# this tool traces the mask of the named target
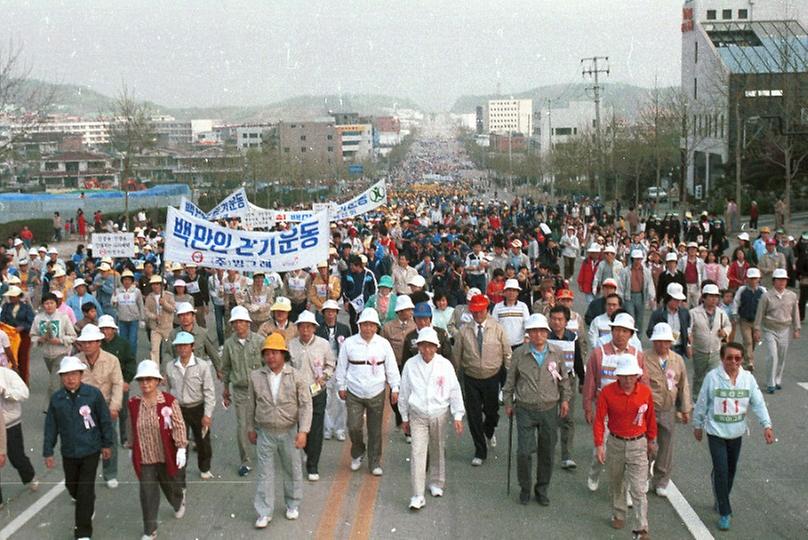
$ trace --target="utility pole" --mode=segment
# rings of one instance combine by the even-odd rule
[[[598,194],[604,203],[603,168],[600,103],[600,94],[599,75],[602,73],[608,76],[610,72],[608,65],[609,58],[604,56],[596,56],[581,59],[582,71],[583,78],[589,77],[593,78],[594,83],[592,87],[594,100],[596,111],[596,148],[598,153],[597,160],[598,165],[597,180],[597,186]],[[601,67],[605,64],[606,67]]]
[[[546,155],[552,155],[553,149],[552,115],[552,99],[548,98],[546,99],[547,105],[547,112],[548,134],[548,147]],[[550,192],[551,201],[555,203],[555,175],[551,170],[550,186],[551,194]]]

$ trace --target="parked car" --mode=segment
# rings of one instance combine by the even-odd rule
[[[656,186],[648,187],[647,194],[647,199],[652,200],[666,201],[668,197],[667,192],[662,188],[657,188]]]

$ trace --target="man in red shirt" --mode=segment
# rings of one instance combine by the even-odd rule
[[[657,427],[651,389],[637,379],[644,373],[633,355],[622,355],[615,373],[617,381],[606,386],[599,394],[593,430],[597,461],[607,465],[610,481],[610,493],[613,512],[611,526],[615,529],[622,529],[625,525],[625,519],[627,510],[624,489],[624,483],[633,499],[633,528],[634,538],[644,540],[650,538],[648,530],[646,489],[649,459],[656,451]],[[610,434],[607,441],[608,457],[604,443],[606,417]]]

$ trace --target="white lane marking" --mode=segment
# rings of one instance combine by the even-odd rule
[[[53,500],[65,490],[65,483],[63,479],[34,503],[30,506],[0,531],[0,540],[6,540],[21,528],[33,517],[44,508]]]
[[[798,382],[797,384],[801,387],[806,390],[808,390],[808,382]]]
[[[670,481],[668,485],[668,500],[681,518],[695,540],[714,540],[713,536],[692,507],[677,488],[673,481]]]

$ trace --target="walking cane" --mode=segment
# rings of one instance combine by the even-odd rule
[[[507,484],[506,493],[508,496],[510,492],[511,480],[511,475],[512,453],[512,444],[513,422],[513,414],[509,418],[509,437],[508,448],[507,471]]]

